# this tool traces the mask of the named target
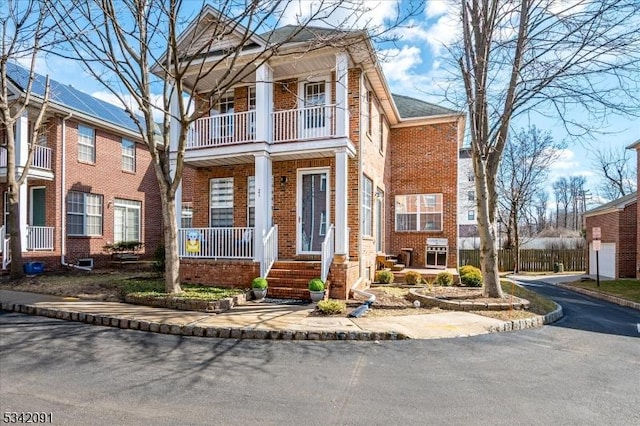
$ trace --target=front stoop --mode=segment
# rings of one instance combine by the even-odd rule
[[[277,261],[268,274],[267,279],[269,287],[267,293],[268,297],[276,298],[299,299],[310,299],[310,295],[308,289],[308,284],[309,280],[320,277],[321,273],[321,266],[320,262],[314,261]]]

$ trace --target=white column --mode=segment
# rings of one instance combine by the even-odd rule
[[[263,247],[262,242],[264,237],[270,228],[269,219],[269,213],[271,209],[270,186],[271,157],[265,152],[255,154],[255,205],[254,246],[254,261],[262,261],[263,257]]]
[[[267,64],[262,64],[257,67],[255,75],[256,81],[256,141],[272,142],[272,123],[273,101],[273,72],[271,67]]]
[[[170,138],[170,169],[172,178],[174,178],[176,169],[177,155],[181,125],[179,117],[180,117],[180,112],[178,102],[178,97],[180,94],[175,91],[175,85],[171,96],[170,109],[171,118],[170,119],[170,130],[169,134]],[[175,198],[175,211],[177,226],[178,230],[181,226],[182,206],[182,181],[176,189]]]
[[[335,253],[338,255],[348,255],[348,249],[349,245],[348,238],[348,230],[347,198],[348,190],[347,186],[348,166],[348,155],[345,147],[336,151],[335,172]]]
[[[335,90],[336,96],[336,136],[341,137],[348,137],[349,121],[348,94],[348,70],[349,60],[346,53],[341,52],[341,53],[336,54],[336,86]]]
[[[28,117],[26,113],[18,118],[16,122],[15,143],[16,141],[15,152],[16,175],[19,176],[26,164],[28,157],[29,144]],[[19,213],[21,237],[21,244],[23,252],[27,250],[28,212],[27,208],[28,202],[28,191],[27,178],[19,188]]]

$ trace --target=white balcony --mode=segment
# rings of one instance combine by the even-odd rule
[[[35,145],[33,156],[31,162],[31,167],[34,168],[46,170],[51,170],[51,162],[52,152],[51,148],[39,145]],[[7,149],[0,149],[0,168],[7,168]]]
[[[212,116],[199,119],[190,127],[187,139],[187,149],[219,147],[242,143],[258,142],[277,143],[282,142],[324,139],[336,137],[335,113],[336,105],[325,105],[305,108],[277,111],[271,113],[271,125],[272,130],[269,141],[257,141],[256,136],[256,111],[232,113]]]
[[[184,228],[178,230],[178,251],[181,258],[236,259],[253,259],[254,255],[253,227],[225,227],[223,228]]]

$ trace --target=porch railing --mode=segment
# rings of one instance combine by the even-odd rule
[[[298,140],[314,139],[335,136],[335,105],[318,106],[296,109],[277,111],[273,112],[273,142],[280,142]]]
[[[268,274],[271,268],[277,259],[278,255],[278,227],[276,223],[269,231],[264,237],[262,242],[263,246],[263,259],[261,259],[261,277],[266,277]]]
[[[31,163],[31,167],[36,168],[47,170],[51,170],[51,166],[52,150],[51,148],[39,145],[35,145]],[[7,150],[3,148],[4,149],[0,149],[0,167],[7,167]]]
[[[213,147],[246,142],[251,142],[255,140],[255,128],[256,118],[255,111],[249,111],[247,112],[242,112],[222,114],[198,119],[190,126],[187,138],[187,148],[194,148]]]
[[[334,226],[335,225],[331,224],[328,229],[324,239],[321,246],[321,278],[325,283],[329,274],[329,270],[334,258],[335,249]]]
[[[32,226],[27,226],[27,250],[54,250],[54,227]]]
[[[179,256],[185,258],[208,258],[253,259],[254,252],[253,241],[254,227],[222,227],[220,228],[183,228],[178,230]]]

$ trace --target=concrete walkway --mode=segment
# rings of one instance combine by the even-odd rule
[[[314,305],[304,306],[250,302],[219,314],[175,310],[114,302],[93,301],[44,295],[31,293],[0,290],[0,302],[3,310],[81,322],[98,325],[172,334],[208,337],[298,340],[381,340],[451,338],[540,326],[557,318],[538,317],[525,320],[503,321],[465,312],[448,312],[434,314],[361,318],[331,317],[310,316]]]

